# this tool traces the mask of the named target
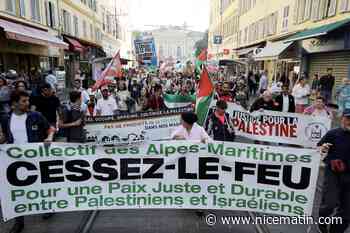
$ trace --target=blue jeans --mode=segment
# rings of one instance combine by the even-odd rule
[[[321,95],[325,100],[326,104],[332,103],[332,91],[326,90],[321,90]]]

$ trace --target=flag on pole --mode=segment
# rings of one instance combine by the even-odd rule
[[[197,59],[203,62],[207,61],[207,49],[203,49],[199,55],[198,55]]]
[[[101,74],[99,78],[97,79],[95,84],[92,89],[95,90],[105,85],[107,85],[113,81],[107,78],[109,77],[113,77],[121,78],[122,76],[122,66],[120,56],[120,51],[118,51],[114,57],[112,59],[108,65],[105,69]]]
[[[190,106],[196,101],[196,97],[193,95],[185,95],[187,96],[177,95],[165,94],[164,97],[164,102],[167,108],[178,108]]]
[[[198,48],[196,52],[195,69],[197,73],[200,73],[201,71],[201,67],[207,60],[207,49],[202,49],[201,52]]]
[[[214,87],[210,79],[209,74],[206,67],[204,65],[203,67],[200,78],[197,95],[196,104],[196,113],[198,117],[198,123],[199,125],[203,125],[208,113],[210,105],[214,95]]]

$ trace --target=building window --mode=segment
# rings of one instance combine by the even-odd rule
[[[93,0],[92,5],[92,7],[93,11],[97,12],[97,5],[96,0]]]
[[[88,2],[88,7],[91,9],[93,9],[93,0],[87,0]]]
[[[162,45],[160,45],[159,48],[159,54],[160,58],[162,58],[164,54],[164,50]]]
[[[101,42],[102,40],[102,35],[100,29],[96,28],[95,30],[95,34],[96,40],[97,42]]]
[[[25,6],[25,0],[20,0],[19,3],[20,16],[23,17],[25,17],[26,13]]]
[[[335,15],[336,13],[337,4],[337,0],[328,0],[326,3],[326,9],[325,16],[327,17],[331,17]]]
[[[7,11],[13,14],[16,14],[16,0],[6,0],[6,11]]]
[[[64,32],[69,33],[67,34],[71,34],[71,18],[70,13],[65,10],[63,10],[63,25],[64,29],[63,27]]]
[[[257,1],[255,0],[239,0],[238,7],[240,16],[241,15],[247,13],[248,11],[255,7]]]
[[[41,21],[40,12],[40,5],[39,0],[31,0],[31,16],[32,20],[40,22]]]
[[[106,14],[104,9],[102,9],[102,30],[105,31],[106,29]]]
[[[50,28],[54,28],[56,25],[56,24],[55,7],[53,3],[49,1],[47,1],[45,2],[46,14],[47,26],[52,27]]]
[[[350,4],[349,0],[340,0],[339,7],[339,12],[343,13],[348,11],[350,10],[350,6],[349,2]]]
[[[111,17],[108,13],[106,21],[108,22],[106,23],[107,31],[108,33],[112,33],[111,25],[112,27],[111,18]]]
[[[78,17],[76,16],[75,15],[73,19],[74,29],[74,35],[75,37],[79,37],[79,28]]]
[[[177,58],[180,59],[182,58],[182,51],[180,46],[178,46],[177,49]]]
[[[85,19],[82,24],[83,24],[83,34],[84,38],[87,38],[87,25]]]
[[[288,29],[288,25],[289,13],[290,7],[288,6],[286,7],[284,7],[283,12],[282,28],[282,30],[286,31]]]
[[[94,33],[93,26],[94,25],[90,24],[90,39],[93,40],[94,40]]]

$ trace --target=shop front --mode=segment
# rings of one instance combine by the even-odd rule
[[[300,72],[300,59],[298,54],[299,48],[298,43],[281,41],[274,42],[268,42],[265,48],[261,49],[254,57],[254,61],[264,61],[264,70],[266,70],[270,81],[280,81],[287,82],[293,78],[290,77],[297,76]]]
[[[313,29],[301,32],[289,40],[297,41],[301,44],[303,51],[303,57],[305,57],[304,65],[309,76],[312,77],[316,74],[320,76],[326,75],[329,68],[333,69],[333,74],[336,78],[336,86],[340,85],[344,79],[349,77],[350,53],[350,18],[336,23],[326,25]]]
[[[69,48],[65,52],[65,67],[67,78],[66,83],[67,87],[72,87],[73,80],[78,79],[82,80],[84,87],[88,87],[91,83],[92,77],[92,62],[95,58],[104,57],[105,53],[100,45],[95,44],[88,42],[66,35],[64,35],[64,40],[69,44]]]
[[[251,71],[254,72],[259,72],[263,70],[264,68],[264,62],[262,61],[256,61],[254,58],[255,54],[259,53],[265,46],[267,42],[263,42],[253,46],[241,48],[236,50],[236,54],[239,62],[246,64],[245,69],[244,71],[240,71],[245,73]]]
[[[13,70],[25,78],[28,78],[30,74],[33,70],[44,72],[59,66],[62,55],[62,49],[66,49],[68,45],[56,37],[52,35],[47,31],[42,30],[25,25],[20,24],[12,21],[8,21],[4,19],[0,19],[0,72],[3,73]]]

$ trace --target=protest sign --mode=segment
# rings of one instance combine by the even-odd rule
[[[227,111],[230,115],[233,121],[236,135],[245,137],[250,139],[268,142],[298,145],[308,147],[315,147],[320,140],[331,128],[331,119],[326,117],[315,117],[307,115],[264,110],[251,113],[245,110],[240,106],[229,102]],[[212,106],[216,106],[213,102]]]
[[[192,111],[192,108],[188,107],[189,108],[183,108],[171,109],[155,112],[141,112],[133,114],[122,115],[101,117],[88,117],[85,129],[87,132],[87,142],[102,144],[133,144],[138,142],[170,139],[170,135],[175,128],[180,125],[180,114],[188,111]]]
[[[72,211],[115,209],[213,209],[251,211],[292,216],[311,215],[319,168],[320,158],[316,150],[277,147],[234,143],[222,143],[216,142],[207,144],[185,141],[165,141],[127,147],[110,146],[106,147],[88,144],[68,144],[52,143],[49,148],[43,144],[2,145],[0,153],[2,160],[0,164],[0,195],[4,221],[15,217],[42,213]]]

